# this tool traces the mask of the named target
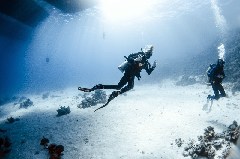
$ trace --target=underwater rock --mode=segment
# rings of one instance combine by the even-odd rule
[[[51,144],[48,146],[48,151],[50,155],[50,158],[48,159],[60,159],[63,151],[64,151],[64,146],[61,145]]]
[[[5,136],[6,137],[0,137],[0,158],[4,157],[4,156],[12,150],[10,148],[11,144],[10,139],[9,138]]]
[[[50,155],[49,159],[61,159],[62,154],[63,156],[62,152],[64,151],[64,147],[63,145],[59,145],[53,144],[47,145],[49,144],[49,140],[47,138],[43,137],[41,140],[40,145],[43,145],[44,147],[44,148],[48,149],[49,155]]]
[[[202,136],[198,136],[198,141],[190,140],[186,147],[184,149],[183,156],[185,157],[190,156],[193,158],[203,157],[207,157],[209,159],[213,159],[217,153],[215,152],[220,151],[222,155],[217,157],[220,158],[225,159],[230,154],[231,144],[235,144],[239,138],[240,128],[235,120],[234,122],[233,120],[233,124],[230,125],[227,130],[222,132],[223,133],[216,133],[214,132],[214,128],[210,126],[205,129],[204,131],[204,135]]]
[[[80,102],[82,103],[78,104],[78,108],[84,108],[82,109],[87,108],[92,106],[96,106],[97,104],[106,103],[107,99],[107,96],[105,91],[99,90],[97,90],[92,94],[91,95],[89,98],[89,93],[83,93],[85,94],[81,97],[85,98]]]
[[[64,106],[63,108],[62,106],[57,110],[58,114],[57,115],[58,117],[64,115],[68,114],[72,111],[70,111],[70,107],[69,106],[67,107]]]
[[[240,135],[240,125],[239,127],[236,121],[233,121],[233,122],[224,133],[225,137],[226,140],[232,142],[236,144],[237,141]]]
[[[49,143],[49,139],[48,139],[43,136],[43,138],[41,140],[40,145],[42,145],[46,148],[47,147]]]
[[[33,103],[29,98],[25,100],[21,103],[20,104],[20,108],[25,108],[26,110],[29,106],[33,106]]]
[[[7,118],[7,123],[12,123],[16,121],[19,121],[21,119],[17,118],[9,117],[11,118]]]

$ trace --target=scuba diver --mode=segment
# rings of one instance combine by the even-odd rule
[[[207,99],[213,99],[217,100],[221,97],[226,97],[226,94],[222,85],[222,82],[225,77],[224,68],[223,70],[225,62],[224,63],[223,59],[218,59],[217,64],[210,64],[210,66],[208,70],[207,69],[207,74],[209,78],[209,82],[211,85],[214,92],[214,96],[208,95]],[[220,91],[220,95],[219,93]]]
[[[141,77],[140,75],[141,69],[145,69],[149,76],[154,69],[155,69],[156,65],[156,61],[154,61],[152,65],[148,62],[153,53],[153,46],[151,45],[147,45],[143,50],[141,47],[141,52],[135,53],[130,54],[127,58],[125,55],[126,61],[124,62],[119,66],[118,67],[121,72],[124,72],[124,74],[117,85],[108,85],[98,84],[91,88],[85,88],[79,87],[78,90],[86,92],[90,92],[99,89],[116,89],[116,91],[113,91],[109,97],[107,103],[95,110],[95,111],[104,107],[112,100],[120,94],[122,94],[134,88],[134,81],[135,77],[137,77],[139,81]]]

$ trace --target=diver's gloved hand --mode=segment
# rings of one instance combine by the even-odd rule
[[[155,60],[152,65],[153,70],[155,68],[157,64],[156,60]]]
[[[136,76],[139,81],[141,78],[141,76],[139,72]]]

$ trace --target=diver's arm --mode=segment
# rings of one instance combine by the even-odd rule
[[[156,66],[156,62],[155,60],[152,67],[151,64],[147,61],[145,69],[149,76],[155,68]]]

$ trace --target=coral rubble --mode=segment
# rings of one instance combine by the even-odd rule
[[[68,114],[71,112],[70,109],[69,105],[68,107],[63,106],[65,107],[63,107],[62,106],[56,111],[58,112],[57,116],[60,116]]]
[[[25,108],[25,109],[29,107],[29,106],[33,106],[33,103],[29,98],[20,103],[20,107],[18,108]]]
[[[86,92],[82,97],[84,98],[78,106],[80,108],[84,108],[82,109],[87,108],[92,106],[96,106],[97,104],[104,103],[107,101],[106,94],[106,92],[101,90],[97,90],[92,94],[91,94],[90,98]]]

